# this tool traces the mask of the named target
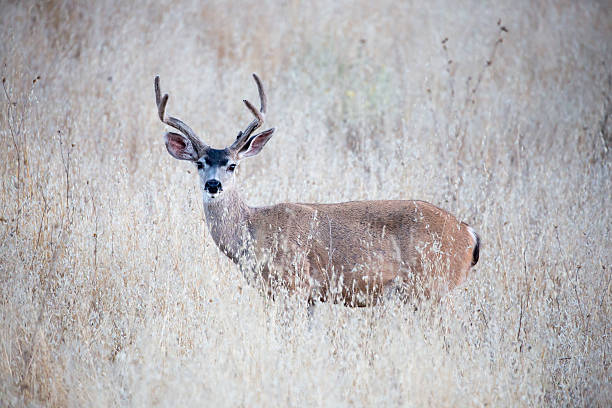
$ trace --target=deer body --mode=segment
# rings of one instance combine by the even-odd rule
[[[439,296],[465,281],[469,270],[478,260],[479,239],[474,230],[444,210],[426,202],[401,200],[387,201],[359,201],[330,204],[285,203],[264,207],[249,207],[241,197],[235,183],[234,170],[242,159],[257,154],[271,137],[274,128],[252,136],[252,132],[262,124],[266,101],[260,79],[254,75],[260,93],[261,107],[259,111],[247,101],[243,101],[256,117],[229,148],[213,149],[204,144],[187,125],[175,118],[165,118],[166,95],[161,99],[158,77],[155,82],[159,116],[163,122],[180,130],[182,134],[166,133],[166,145],[170,154],[176,158],[194,162],[199,169],[206,219],[210,233],[217,246],[239,266],[249,281],[261,277],[271,291],[274,284],[279,284],[291,291],[302,293],[311,301],[318,300],[339,302],[354,306],[363,306],[374,303],[389,291],[397,290],[409,295],[421,290],[427,296]]]
[[[425,289],[426,296],[433,290],[440,295],[464,281],[473,262],[477,238],[469,227],[444,210],[422,201],[360,201],[331,204],[317,204],[285,203],[259,208],[248,207],[237,194],[214,203],[205,203],[205,213],[209,230],[216,244],[230,259],[239,264],[247,258],[244,248],[247,242],[254,258],[246,268],[245,275],[252,273],[254,263],[260,262],[260,272],[265,283],[272,277],[281,280],[288,289],[306,294],[310,300],[332,300],[356,306],[362,306],[377,301],[389,289],[401,289],[409,293],[415,292],[417,283],[430,283]]]

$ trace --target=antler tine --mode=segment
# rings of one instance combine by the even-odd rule
[[[260,78],[254,73],[252,74],[257,86],[260,100],[260,109],[258,110],[246,99],[242,101],[255,117],[255,119],[246,127],[244,131],[240,131],[235,141],[230,148],[239,149],[247,141],[252,132],[258,128],[264,123],[267,100]]]
[[[244,103],[251,112],[255,117],[255,118],[247,127],[243,132],[243,134],[250,134],[254,130],[262,125],[265,119],[264,113],[258,110],[247,100],[243,100]]]
[[[165,110],[169,95],[165,94],[161,97],[160,80],[159,76],[156,76],[154,81],[155,89],[156,102],[158,110],[158,116],[162,122],[178,130],[191,141],[198,152],[200,154],[209,147],[200,140],[192,129],[178,118],[170,117],[165,118]]]
[[[158,109],[158,115],[161,121],[165,123],[164,118],[164,116],[166,104],[168,100],[168,94],[164,94],[163,99],[161,97],[160,83],[160,79],[157,75],[154,82],[155,86],[155,90],[156,102]]]
[[[261,113],[265,114],[266,110],[266,106],[267,100],[260,78],[254,73],[253,72],[253,77],[257,85],[260,99],[261,106],[260,109]]]

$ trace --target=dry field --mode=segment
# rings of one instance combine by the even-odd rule
[[[140,3],[141,2],[1,1],[0,6],[0,174],[0,406],[437,406],[610,406],[612,402],[612,238],[612,7],[607,1],[514,1],[485,5],[478,1],[307,1]],[[466,284],[451,293],[443,304],[404,305],[394,301],[374,308],[356,310],[320,303],[309,321],[302,301],[283,295],[273,303],[245,284],[240,273],[217,249],[207,232],[195,167],[170,157],[163,144],[164,127],[156,116],[152,77],[158,73],[170,94],[169,111],[189,123],[211,146],[227,145],[251,118],[241,99],[258,100],[250,72],[260,73],[269,95],[268,124],[278,129],[260,156],[244,163],[239,174],[248,203],[256,206],[285,201],[332,202],[361,199],[424,199],[451,211],[476,228],[483,241],[480,261]]]

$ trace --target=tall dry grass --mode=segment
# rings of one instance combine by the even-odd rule
[[[0,58],[3,87],[0,103],[0,406],[609,406],[612,400],[610,319],[611,315],[612,102],[612,15],[607,2],[529,1],[483,4],[478,1],[382,2],[174,2],[134,4],[119,2],[3,2],[0,8]],[[262,154],[247,163],[239,176],[249,203],[259,205],[284,201],[331,202],[353,199],[424,199],[450,210],[475,227],[483,238],[482,257],[467,284],[448,297],[453,306],[424,304],[418,309],[392,302],[378,308],[355,310],[321,303],[310,322],[298,301],[283,297],[273,303],[245,285],[236,267],[220,254],[206,231],[195,172],[191,165],[173,160],[165,151],[153,96],[153,76],[159,73],[170,95],[169,110],[192,125],[210,145],[225,146],[250,118],[240,99],[257,97],[249,75],[254,70],[264,79],[269,96],[268,123],[279,129]]]

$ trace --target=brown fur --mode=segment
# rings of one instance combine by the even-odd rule
[[[466,225],[444,210],[422,201],[366,201],[331,204],[310,204],[286,203],[260,208],[249,208],[236,192],[229,192],[223,201],[207,204],[205,208],[210,231],[217,245],[248,274],[257,269],[266,282],[277,281],[290,290],[305,293],[309,299],[329,300],[355,306],[362,306],[377,302],[387,290],[398,289],[408,295],[417,293],[440,296],[464,281],[471,266],[476,243]]]

